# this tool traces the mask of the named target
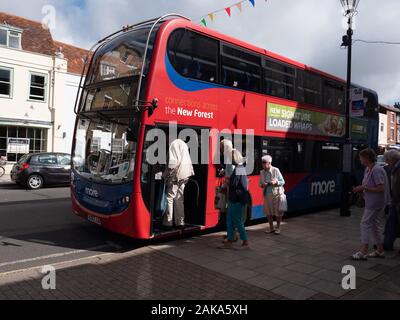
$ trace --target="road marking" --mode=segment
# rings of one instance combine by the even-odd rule
[[[72,263],[76,263],[79,261],[89,260],[96,259],[107,256],[115,255],[116,253],[112,252],[114,253],[105,253],[97,255],[86,257],[70,260],[63,261],[51,264],[55,267],[62,265],[61,266],[67,265]],[[38,266],[21,269],[19,269],[8,271],[1,273],[0,274],[0,278],[3,278],[9,275],[32,271],[33,270],[37,270],[43,266],[39,265]]]
[[[107,242],[106,244],[86,249],[77,250],[61,253],[59,253],[43,256],[27,259],[25,259],[13,261],[2,263],[0,263],[0,268],[2,267],[19,264],[24,263],[31,262],[48,259],[57,258],[71,255],[76,254],[92,251],[94,251],[106,248],[113,247],[117,249],[120,249],[121,247],[112,242]]]

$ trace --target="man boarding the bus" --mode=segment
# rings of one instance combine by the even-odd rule
[[[180,139],[176,139],[172,143],[169,149],[169,156],[168,165],[163,175],[166,182],[167,211],[164,217],[163,223],[164,227],[170,228],[174,225],[179,228],[184,228],[185,224],[184,205],[184,193],[185,187],[190,177],[194,175],[194,171],[188,147],[184,141]]]

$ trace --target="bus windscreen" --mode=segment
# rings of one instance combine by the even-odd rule
[[[75,141],[75,147],[73,157],[73,168],[83,177],[94,182],[110,184],[121,184],[133,181],[134,166],[136,151],[136,141],[132,141],[128,130],[131,126],[132,119],[125,123],[94,119],[86,119],[80,118],[77,127]]]

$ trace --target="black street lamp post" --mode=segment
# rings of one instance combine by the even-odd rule
[[[346,122],[345,145],[343,151],[343,166],[342,189],[342,197],[340,212],[340,216],[347,217],[351,215],[349,199],[351,194],[350,185],[350,175],[352,164],[351,124],[351,107],[352,103],[351,92],[351,75],[352,53],[352,41],[353,31],[352,27],[353,21],[353,17],[357,14],[357,10],[356,10],[360,0],[340,0],[345,12],[344,11],[344,16],[348,18],[348,27],[347,34],[343,38],[343,46],[347,47],[348,51],[347,64],[347,77],[346,100],[345,106]]]

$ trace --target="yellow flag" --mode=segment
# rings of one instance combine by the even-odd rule
[[[214,13],[212,13],[208,14],[209,17],[212,22],[214,22],[214,17],[215,19]]]

